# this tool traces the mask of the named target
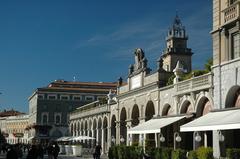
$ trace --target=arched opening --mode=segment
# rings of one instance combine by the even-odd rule
[[[113,115],[111,121],[111,134],[112,140],[111,138],[112,142],[111,140],[113,146],[115,143],[112,139],[114,138],[116,141],[116,119],[115,115]]]
[[[94,136],[95,140],[93,140],[93,146],[97,145],[96,144],[97,136],[97,122],[95,118],[93,121],[93,138]]]
[[[212,110],[212,106],[210,100],[206,97],[202,97],[199,101],[197,105],[196,116],[197,118],[201,116],[205,115],[211,111]]]
[[[226,98],[225,107],[228,108],[240,108],[240,86],[238,85],[234,85],[236,86],[231,87],[228,92]],[[228,130],[222,131],[222,133],[225,137],[225,147],[228,148],[240,148],[240,142],[238,140],[240,137],[240,129],[236,129],[232,130]]]
[[[82,120],[81,123],[81,135],[84,135],[84,125]]]
[[[77,128],[78,136],[80,135],[80,122],[78,120],[77,126],[78,124]]]
[[[192,150],[193,146],[193,132],[185,132],[180,134],[182,138],[182,141],[178,144],[182,147],[181,148],[188,150]],[[189,102],[191,101],[185,100],[182,104],[180,108],[180,114],[192,114],[194,111],[194,109],[191,103]],[[185,124],[192,121],[194,119],[192,118],[185,118],[184,120],[180,121],[179,122],[180,125],[184,125]]]
[[[228,92],[226,98],[225,107],[227,108],[236,107],[240,107],[240,86],[236,85],[237,86],[233,86]]]
[[[77,134],[77,123],[75,121],[74,126],[74,136],[78,135]]]
[[[133,107],[132,112],[132,125],[133,127],[139,124],[139,110],[138,105],[135,104]]]
[[[169,104],[165,104],[162,111],[162,116],[169,116],[174,114],[174,110],[172,108]]]
[[[132,120],[131,125],[132,123],[132,127],[137,126],[139,123],[139,113],[140,115],[138,105],[135,104],[133,107],[131,116]],[[137,134],[133,134],[132,137],[132,144],[138,144],[139,142],[139,135]]]
[[[101,133],[102,129],[102,120],[100,117],[98,120],[98,133],[97,140],[98,144],[102,145],[100,144],[102,144],[102,139],[101,141],[102,137],[102,131]]]
[[[85,130],[85,136],[88,136],[88,124],[86,119],[85,124],[84,132]]]
[[[148,101],[147,106],[146,104],[145,115],[145,121],[147,121],[153,118],[154,114],[155,114],[155,110],[154,105],[152,101]],[[155,134],[153,133],[151,134],[146,134],[147,147],[152,148],[150,147],[155,147],[156,143],[155,142]]]
[[[186,100],[187,101],[184,101],[181,107],[180,114],[190,114],[194,112],[194,110],[192,104],[191,105],[190,101]]]
[[[149,120],[154,116],[155,112],[154,105],[152,101],[149,101],[146,106],[145,115],[145,121],[148,121]]]
[[[197,104],[196,116],[197,118],[207,114],[208,113],[212,110],[212,106],[210,100],[206,97],[204,96],[203,98],[202,96]],[[198,146],[212,147],[213,143],[212,142],[213,138],[212,137],[212,131],[206,131],[198,133],[201,135],[202,139],[200,142],[196,142],[195,145],[196,147],[194,148],[200,147]]]
[[[89,120],[89,132],[88,136],[91,137],[92,137],[92,120]],[[93,147],[93,140],[88,140],[87,142],[90,147]]]
[[[166,126],[163,128],[161,130],[162,133],[165,138],[165,142],[162,143],[162,146],[169,147],[173,147],[174,145],[174,133],[176,130],[174,129],[177,129],[175,125],[174,127],[174,124],[169,124],[171,125]],[[162,116],[169,116],[173,115],[174,110],[172,108],[169,104],[165,104],[162,111]]]
[[[88,136],[88,123],[86,119],[83,123],[84,125],[83,132],[83,136]],[[85,140],[83,140],[83,147],[88,147],[87,141]]]
[[[127,113],[126,115],[126,109],[124,108],[122,108],[120,115],[120,138],[123,137],[125,139],[123,143],[122,141],[121,144],[126,144],[127,131],[126,122],[126,117]]]
[[[71,136],[73,136],[73,130],[74,124],[72,123],[71,122],[70,131]]]

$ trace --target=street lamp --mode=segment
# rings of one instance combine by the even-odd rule
[[[124,143],[125,140],[123,136],[121,134],[120,138],[120,142],[123,143]]]
[[[177,145],[178,142],[179,144],[182,140],[181,136],[180,136],[179,132],[175,132],[174,135],[174,141],[175,139],[174,144],[174,149],[176,149]]]
[[[111,140],[115,146],[115,142],[116,140],[114,136],[113,137],[112,135]]]
[[[182,140],[182,139],[178,132],[176,132],[176,137],[175,138],[176,142],[181,142]]]
[[[165,142],[165,138],[161,132],[160,131],[159,138],[160,142]]]
[[[195,141],[200,142],[202,139],[200,135],[199,136],[199,132],[196,132],[195,139]]]
[[[129,134],[128,139],[128,143],[130,146],[132,139],[132,138]]]
[[[219,141],[222,142],[224,142],[225,138],[221,131],[219,129],[218,133],[219,137]]]

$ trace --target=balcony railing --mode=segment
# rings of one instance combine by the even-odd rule
[[[212,87],[212,74],[208,73],[210,74],[207,74],[200,76],[192,78],[188,80],[183,81],[176,84],[177,88],[177,94],[181,94],[193,91],[202,90]]]
[[[70,116],[70,121],[71,119],[82,118],[86,116],[89,116],[97,114],[105,113],[108,112],[108,108],[107,105],[100,105],[102,106],[97,106],[89,109],[73,112],[72,112]]]
[[[222,11],[223,20],[223,24],[226,24],[231,22],[239,18],[239,1],[231,5]]]

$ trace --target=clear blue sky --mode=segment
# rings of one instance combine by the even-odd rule
[[[205,61],[212,56],[212,46],[210,33],[212,22],[212,0],[169,0],[165,1],[161,0],[120,0],[116,1],[110,0],[28,0],[10,0],[8,1],[0,1],[0,90],[2,93],[0,96],[0,110],[9,108],[13,108],[21,111],[28,112],[28,98],[35,89],[39,87],[45,86],[50,82],[57,79],[73,80],[74,75],[78,81],[98,81],[109,82],[116,81],[119,76],[126,77],[129,65],[134,62],[133,50],[138,47],[143,49],[147,58],[148,58],[150,67],[154,70],[156,66],[156,60],[160,56],[165,45],[164,39],[168,28],[172,23],[177,11],[186,29],[189,36],[189,41],[188,46],[194,51],[193,60],[193,68],[197,69],[202,68]]]

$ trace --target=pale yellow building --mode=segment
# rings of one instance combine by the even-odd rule
[[[11,116],[6,118],[5,125],[5,133],[8,134],[6,138],[7,142],[8,143],[12,144],[21,143],[28,143],[28,131],[26,131],[26,128],[28,124],[29,119],[29,115],[20,115],[16,116]]]

